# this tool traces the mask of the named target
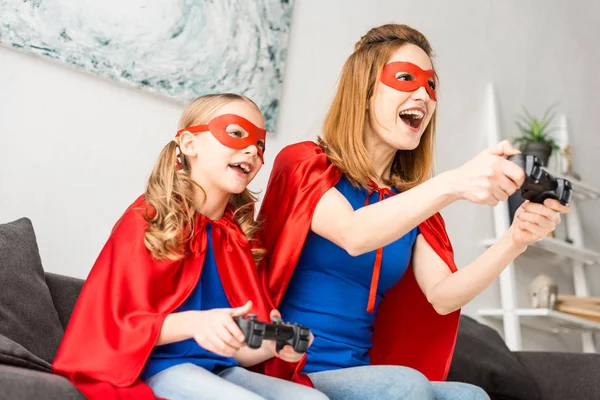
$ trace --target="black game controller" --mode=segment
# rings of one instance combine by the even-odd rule
[[[509,160],[517,164],[523,168],[526,176],[523,186],[520,189],[522,198],[535,203],[543,203],[545,199],[549,198],[558,200],[561,204],[566,206],[570,203],[572,194],[572,186],[569,180],[554,177],[544,169],[538,157],[530,154],[519,154],[508,157]]]
[[[276,349],[278,353],[286,344],[292,346],[295,351],[299,353],[305,353],[309,346],[310,334],[310,329],[298,324],[285,324],[281,319],[273,318],[273,323],[269,323],[258,321],[255,314],[249,314],[245,317],[239,317],[233,318],[245,336],[248,347],[255,349],[261,347],[263,340],[272,340],[276,341]]]

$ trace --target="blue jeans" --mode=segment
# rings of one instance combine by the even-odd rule
[[[395,400],[489,400],[490,398],[483,389],[470,384],[455,382],[431,382],[421,373],[411,368],[399,366],[365,366],[311,373],[309,376],[316,388],[327,395],[332,400],[357,400],[362,399]]]
[[[317,390],[298,384],[252,372],[240,367],[234,367],[228,368],[216,374],[196,365],[187,363],[174,366],[160,372],[145,381],[152,389],[156,396],[173,400],[237,399],[235,400],[287,399],[316,400],[327,400],[327,396]]]

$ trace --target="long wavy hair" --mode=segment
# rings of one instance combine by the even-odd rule
[[[376,173],[363,141],[366,122],[369,116],[368,103],[374,93],[375,86],[383,68],[396,50],[406,44],[413,44],[419,47],[431,58],[432,48],[424,35],[407,25],[388,24],[371,29],[356,43],[353,53],[344,64],[335,96],[324,122],[322,135],[319,139],[319,143],[333,164],[342,170],[353,184],[368,188],[370,180],[377,179]],[[433,169],[433,160],[436,112],[434,112],[417,148],[413,150],[397,150],[391,166],[390,179],[384,182],[402,191],[412,188],[425,181],[431,176]]]
[[[184,257],[187,243],[193,237],[196,208],[194,201],[194,190],[204,190],[191,177],[187,161],[179,149],[179,139],[175,138],[163,148],[149,178],[145,192],[145,200],[152,208],[145,214],[149,225],[145,233],[145,245],[155,258],[177,260]],[[208,123],[214,113],[225,104],[235,101],[245,101],[259,108],[249,98],[236,94],[226,93],[206,95],[197,98],[186,107],[179,122],[179,129]],[[234,209],[233,218],[249,240],[253,241],[259,227],[254,217],[256,197],[246,188],[241,194],[231,194],[228,205]],[[252,251],[256,265],[260,263],[266,252],[263,248],[254,248]],[[178,169],[178,156],[183,167]]]

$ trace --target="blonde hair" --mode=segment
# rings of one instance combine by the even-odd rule
[[[370,181],[377,176],[363,141],[366,120],[368,116],[368,103],[374,92],[376,84],[383,67],[397,49],[406,44],[413,44],[419,47],[431,58],[433,50],[424,35],[409,26],[396,24],[389,24],[370,29],[354,47],[354,53],[348,58],[343,67],[337,91],[324,121],[322,137],[319,138],[319,143],[333,164],[342,170],[353,184],[368,188]],[[392,163],[389,181],[384,182],[402,191],[407,190],[427,180],[432,175],[436,112],[434,112],[417,148],[413,150],[398,150]]]
[[[145,192],[145,200],[151,207],[145,215],[149,224],[144,237],[145,245],[155,258],[177,260],[185,256],[185,247],[194,234],[194,225],[196,209],[194,202],[194,189],[203,190],[191,177],[184,154],[179,155],[183,169],[178,168],[178,159],[179,141],[175,138],[163,148],[149,178]],[[249,98],[236,94],[227,93],[201,96],[188,105],[181,116],[178,129],[183,129],[190,126],[206,124],[214,113],[225,104],[235,101],[245,101],[259,108]],[[230,195],[229,206],[234,209],[233,218],[249,240],[253,240],[259,226],[254,217],[254,207],[257,200],[253,193],[246,188],[242,193]],[[266,251],[260,247],[252,250],[256,266],[260,263]]]

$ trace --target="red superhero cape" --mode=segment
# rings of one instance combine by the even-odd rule
[[[189,253],[183,260],[154,260],[144,244],[144,233],[148,224],[144,219],[147,205],[142,196],[135,201],[118,221],[85,282],[53,364],[53,372],[67,377],[88,399],[117,400],[135,400],[155,399],[153,391],[138,378],[159,336],[165,318],[182,304],[196,286],[202,270],[207,243],[206,225],[210,223],[215,260],[227,297],[233,307],[243,306],[248,299],[253,301],[253,311],[262,320],[268,320],[268,309],[251,252],[250,244],[228,210],[220,220],[212,221],[197,212],[196,216],[195,235],[191,241]]]
[[[336,185],[343,173],[328,161],[326,154],[314,142],[302,142],[284,148],[276,158],[259,215],[264,224],[262,240],[267,252],[267,270],[263,283],[270,294],[275,307],[279,305],[299,259],[311,222],[314,209],[325,192]],[[371,364],[402,365],[419,370],[432,381],[445,380],[449,369],[456,340],[460,310],[444,316],[438,314],[427,300],[416,281],[413,271],[409,268],[400,282],[385,295],[377,314],[374,327],[373,346],[370,352]],[[453,253],[442,216],[438,213],[419,225],[420,232],[435,251],[446,263],[452,272],[456,272]],[[296,364],[286,363],[275,357],[265,363],[266,374],[310,385],[309,377],[300,373],[305,363],[305,358]]]

